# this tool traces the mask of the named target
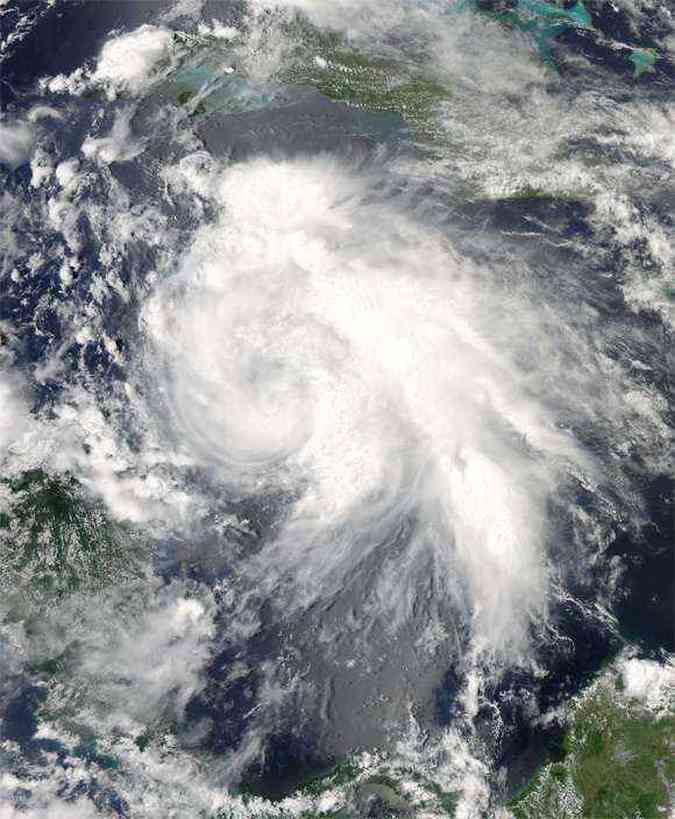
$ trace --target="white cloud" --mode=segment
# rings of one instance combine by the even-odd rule
[[[625,688],[625,696],[637,700],[647,708],[657,713],[667,714],[672,712],[675,707],[675,664],[671,658],[666,662],[660,663],[655,661],[632,658],[622,662],[619,667]]]
[[[11,805],[0,803],[0,819],[100,819],[101,814],[87,798],[70,801],[59,800],[54,796],[49,803],[39,807],[17,808]]]
[[[159,63],[169,56],[172,35],[169,30],[157,26],[145,24],[130,32],[116,35],[107,40],[99,54],[94,69],[81,66],[68,75],[61,74],[51,77],[42,78],[39,82],[40,87],[53,93],[65,93],[79,96],[92,86],[98,86],[104,89],[108,98],[113,101],[120,93],[136,96],[144,91],[151,82],[153,73]]]
[[[144,151],[143,140],[133,139],[130,122],[133,115],[133,109],[126,109],[117,113],[109,136],[97,138],[87,137],[82,145],[82,153],[88,158],[95,158],[107,164],[120,161],[129,161]]]
[[[156,64],[168,55],[171,38],[171,32],[166,29],[151,25],[143,25],[134,31],[114,37],[105,43],[98,58],[96,68],[91,77],[92,81],[105,85],[111,98],[115,97],[116,93],[121,90],[135,94],[143,90]]]
[[[0,458],[6,457],[8,449],[20,444],[24,436],[32,428],[33,420],[30,415],[28,403],[22,393],[22,389],[18,377],[9,371],[0,372]]]
[[[31,128],[27,125],[23,123],[5,124],[0,121],[0,162],[7,164],[12,168],[16,168],[24,162],[29,159],[32,151],[34,137]]]
[[[109,719],[148,721],[168,706],[173,716],[180,718],[187,702],[203,685],[202,671],[209,654],[211,638],[214,634],[214,609],[208,593],[202,590],[203,599],[185,596],[179,583],[159,591],[156,599],[136,622],[127,621],[111,628],[99,623],[108,638],[98,642],[102,634],[95,628],[96,639],[92,641],[83,634],[83,639],[90,644],[82,657],[81,673],[96,681],[97,695],[109,710]]]
[[[150,346],[146,360],[168,401],[170,430],[185,455],[217,470],[222,480],[250,494],[277,488],[303,489],[283,532],[261,563],[291,572],[297,582],[287,604],[305,605],[316,595],[334,594],[401,516],[416,514],[419,526],[396,566],[382,565],[378,581],[380,609],[395,608],[392,624],[405,619],[421,575],[433,572],[439,587],[463,609],[466,589],[477,638],[487,651],[517,650],[524,642],[530,617],[543,616],[546,598],[545,503],[561,465],[571,458],[581,469],[589,465],[570,436],[556,428],[555,419],[528,391],[507,350],[495,344],[489,304],[482,303],[471,264],[457,259],[434,230],[412,221],[394,206],[365,205],[368,179],[324,158],[273,163],[265,158],[234,167],[221,175],[217,197],[223,208],[222,221],[201,230],[177,277],[160,285],[145,307],[144,322]],[[261,568],[264,583],[273,588],[276,572]],[[521,447],[524,439],[540,454],[534,458]]]
[[[44,119],[64,120],[64,113],[54,107],[43,105],[36,105],[31,108],[28,113],[28,118],[31,123]]]

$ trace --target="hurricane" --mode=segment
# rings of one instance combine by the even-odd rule
[[[653,817],[672,809],[672,764],[667,760],[675,706],[673,602],[673,198],[675,190],[675,31],[668,3],[396,0],[86,2],[6,0],[0,7],[0,248],[0,817],[67,817],[449,817],[481,819]],[[597,769],[616,786],[595,787]]]

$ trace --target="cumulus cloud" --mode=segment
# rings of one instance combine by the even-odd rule
[[[13,169],[19,166],[30,158],[33,145],[33,133],[30,127],[24,123],[20,123],[8,124],[0,122],[0,162],[7,164]]]
[[[131,32],[117,36],[107,41],[103,47],[98,58],[96,68],[91,78],[95,82],[104,84],[108,89],[108,94],[113,98],[120,89],[136,94],[143,88],[150,74],[158,62],[167,56],[171,40],[170,30],[146,24]]]
[[[38,807],[18,808],[8,804],[0,804],[0,819],[67,819],[100,819],[101,814],[90,801],[85,798],[68,802],[57,799],[54,795],[49,803]]]
[[[82,146],[82,153],[88,158],[96,158],[107,164],[120,161],[128,161],[139,155],[143,150],[143,142],[133,137],[130,122],[133,115],[133,109],[126,110],[118,112],[109,135],[97,138],[87,137]]]
[[[149,576],[108,590],[99,596],[73,595],[45,616],[24,648],[27,656],[44,659],[68,653],[69,658],[68,685],[88,689],[88,697],[79,703],[81,720],[96,726],[95,733],[104,736],[108,730],[128,731],[139,730],[161,717],[181,720],[186,703],[204,684],[204,666],[210,654],[214,630],[215,607],[212,594],[203,586],[175,581],[165,586],[157,579]],[[58,691],[51,691],[58,698]]]
[[[64,119],[64,114],[56,108],[44,105],[36,105],[31,108],[28,113],[28,118],[31,123],[46,119],[51,119],[60,121]]]
[[[67,667],[65,674],[56,675],[44,689],[45,705],[36,737],[58,743],[68,754],[63,765],[50,756],[25,759],[13,748],[11,761],[20,760],[0,775],[0,817],[28,816],[37,819],[86,819],[104,814],[86,799],[74,799],[93,784],[95,797],[101,784],[132,804],[135,815],[152,819],[160,812],[175,811],[177,815],[190,815],[194,810],[215,811],[228,797],[218,782],[223,775],[221,760],[213,759],[208,770],[169,735],[164,743],[167,726],[182,722],[185,703],[205,685],[205,671],[215,635],[215,603],[212,593],[200,584],[178,581],[164,584],[148,572],[147,576],[111,586],[101,595],[72,594],[42,611],[30,633],[18,622],[0,624],[0,653],[8,649],[15,674],[18,659],[23,667],[58,657]],[[78,747],[92,740],[99,755],[117,758],[120,768],[109,769],[99,763],[96,755],[88,759]],[[156,738],[151,747],[140,750],[134,740],[145,731]],[[3,614],[12,603],[4,599],[0,603]]]
[[[672,657],[665,662],[661,663],[651,660],[642,660],[635,658],[626,659],[619,665],[625,688],[625,696],[637,700],[650,710],[664,714],[671,713],[675,703],[675,663]]]
[[[171,32],[167,29],[152,25],[146,24],[130,32],[116,35],[107,40],[100,52],[93,70],[81,66],[68,75],[61,74],[40,79],[40,87],[54,93],[64,93],[80,95],[92,85],[103,87],[109,100],[115,100],[120,93],[136,95],[142,92],[151,81],[153,72],[159,63],[168,56],[171,42]]]
[[[209,596],[202,600],[182,594],[178,584],[161,590],[157,599],[135,623],[126,622],[123,627],[113,627],[109,632],[107,641],[91,645],[82,658],[81,672],[97,681],[97,694],[110,708],[110,717],[118,711],[120,720],[130,718],[143,722],[167,706],[167,697],[170,697],[170,713],[180,718],[187,701],[203,685],[202,670],[209,653],[210,641],[214,634],[212,601],[209,609]]]
[[[0,371],[0,458],[5,457],[8,449],[15,444],[19,444],[24,435],[31,428],[31,418],[28,405],[17,377],[9,371]]]

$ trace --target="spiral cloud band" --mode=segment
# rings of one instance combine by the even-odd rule
[[[423,218],[416,223],[393,202],[377,196],[374,178],[323,158],[276,162],[260,159],[223,171],[212,188],[221,209],[218,221],[201,229],[176,275],[160,283],[143,313],[153,368],[159,361],[158,382],[169,408],[172,434],[183,453],[214,472],[231,489],[248,496],[282,490],[295,499],[272,544],[273,560],[266,559],[265,582],[272,586],[284,575],[292,577],[296,606],[342,588],[345,580],[404,520],[411,521],[402,565],[382,560],[373,604],[400,622],[408,616],[419,577],[428,572],[472,621],[477,644],[490,651],[516,647],[525,640],[530,615],[543,613],[546,585],[545,502],[562,462],[584,462],[571,436],[557,429],[550,413],[535,398],[499,335],[501,322],[496,299],[485,299],[484,275],[456,253]]]

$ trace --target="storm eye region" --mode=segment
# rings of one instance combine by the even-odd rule
[[[293,500],[259,563],[271,596],[283,575],[311,590],[303,600],[339,594],[367,564],[376,603],[396,608],[394,622],[403,623],[409,618],[423,576],[432,577],[436,589],[463,609],[468,588],[475,626],[486,649],[525,641],[530,617],[541,617],[546,595],[545,498],[555,485],[560,457],[574,455],[573,448],[529,390],[493,318],[500,313],[484,299],[483,280],[470,261],[456,256],[436,229],[409,216],[391,200],[368,197],[368,180],[326,158],[290,161],[256,160],[225,168],[215,185],[222,217],[200,229],[175,274],[159,283],[143,309],[146,367],[164,398],[165,416],[159,419],[170,444],[215,474],[236,495],[256,499],[277,492]],[[394,579],[388,563],[395,551],[400,562]],[[524,437],[538,445],[536,455],[522,446]]]

